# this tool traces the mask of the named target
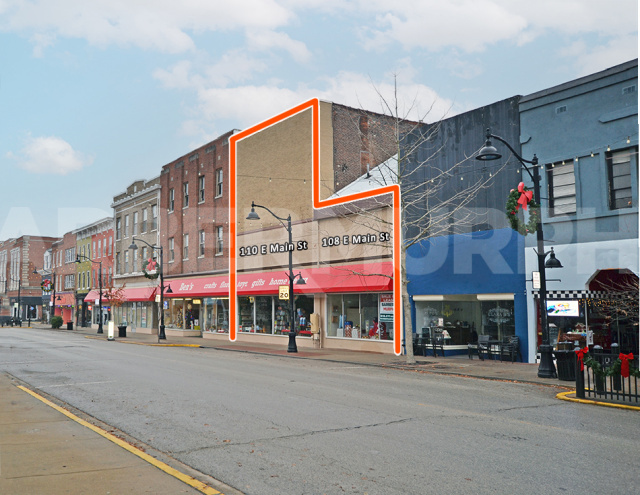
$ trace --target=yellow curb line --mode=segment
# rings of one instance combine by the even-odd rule
[[[185,347],[200,348],[203,346],[196,344],[171,344],[149,343],[129,341],[120,341],[114,339],[114,341],[121,343],[139,345],[155,346],[168,347]],[[98,337],[86,335],[85,338],[97,340],[108,340],[101,337]]]
[[[566,395],[571,394],[575,394],[575,389],[574,391],[562,392],[556,395],[556,398],[567,401],[580,403],[585,404],[597,405],[601,406],[632,410],[636,411],[640,411],[640,407],[627,405],[610,403],[604,402],[585,399],[571,398]]]
[[[154,466],[199,491],[207,495],[223,495],[222,493],[202,482],[177,470],[147,454],[100,428],[85,421],[29,389],[22,386],[16,386],[20,389],[46,404],[69,418],[86,427]]]

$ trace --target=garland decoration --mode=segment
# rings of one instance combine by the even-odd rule
[[[584,355],[584,366],[591,368],[594,374],[599,377],[603,378],[607,376],[613,376],[620,375],[623,377],[633,376],[640,379],[640,370],[633,367],[629,362],[629,361],[634,359],[632,353],[625,355],[621,353],[618,358],[610,367],[603,369],[601,363],[592,358],[587,351]],[[580,357],[580,353],[584,350],[576,350],[579,359]]]
[[[533,192],[520,181],[517,190],[512,188],[507,199],[506,206],[506,213],[512,229],[523,235],[535,232],[540,221],[540,206],[535,200],[533,196]],[[521,205],[524,210],[529,210],[529,220],[526,224],[522,223],[518,215],[518,211]]]
[[[159,274],[159,270],[157,268],[157,262],[150,258],[144,262],[142,266],[142,270],[143,274],[146,278],[154,280],[158,278]]]
[[[54,285],[52,281],[48,279],[46,279],[41,282],[41,287],[42,291],[48,292],[53,290]]]

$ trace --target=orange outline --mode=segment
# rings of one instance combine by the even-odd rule
[[[229,153],[229,171],[230,183],[229,206],[229,237],[229,336],[231,341],[235,341],[237,337],[237,245],[236,241],[237,231],[237,183],[236,146],[238,142],[245,138],[307,109],[312,108],[312,184],[313,207],[319,209],[391,193],[393,197],[394,212],[393,217],[393,276],[394,298],[394,353],[399,356],[402,352],[401,334],[403,311],[401,292],[400,254],[401,250],[401,227],[400,189],[399,185],[392,185],[335,199],[320,201],[320,165],[319,161],[320,149],[319,99],[314,98],[245,130],[233,135],[229,139],[230,148]]]

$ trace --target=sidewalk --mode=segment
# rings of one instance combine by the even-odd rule
[[[8,495],[65,493],[70,495],[99,494],[199,494],[240,493],[220,487],[222,492],[172,468],[111,434],[88,423],[25,388],[21,388],[20,382],[4,374],[0,374],[0,493]]]
[[[513,363],[496,360],[479,360],[476,355],[472,360],[466,355],[427,357],[417,356],[415,365],[408,365],[404,356],[350,350],[299,348],[298,353],[287,353],[288,340],[283,338],[282,345],[250,343],[243,343],[239,334],[237,341],[204,339],[199,337],[179,337],[167,336],[166,340],[160,341],[160,345],[198,346],[205,348],[237,352],[277,355],[294,359],[312,359],[325,361],[346,363],[354,365],[387,367],[425,373],[432,373],[525,383],[531,383],[568,389],[575,389],[575,382],[541,378],[537,377],[538,365],[530,363]],[[158,345],[157,335],[148,335],[128,332],[126,338],[115,338],[116,343]],[[52,330],[50,326],[32,322],[32,328],[46,329],[53,332],[66,332],[85,335],[89,338],[107,339],[106,334],[98,335],[95,329],[85,328],[74,330]]]

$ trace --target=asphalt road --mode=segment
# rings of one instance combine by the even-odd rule
[[[16,328],[0,330],[0,369],[204,473],[249,494],[423,494],[638,493],[640,414],[636,412],[570,403],[555,399],[556,390],[549,387],[426,374],[374,367],[194,348],[150,347],[87,339],[70,333]]]

